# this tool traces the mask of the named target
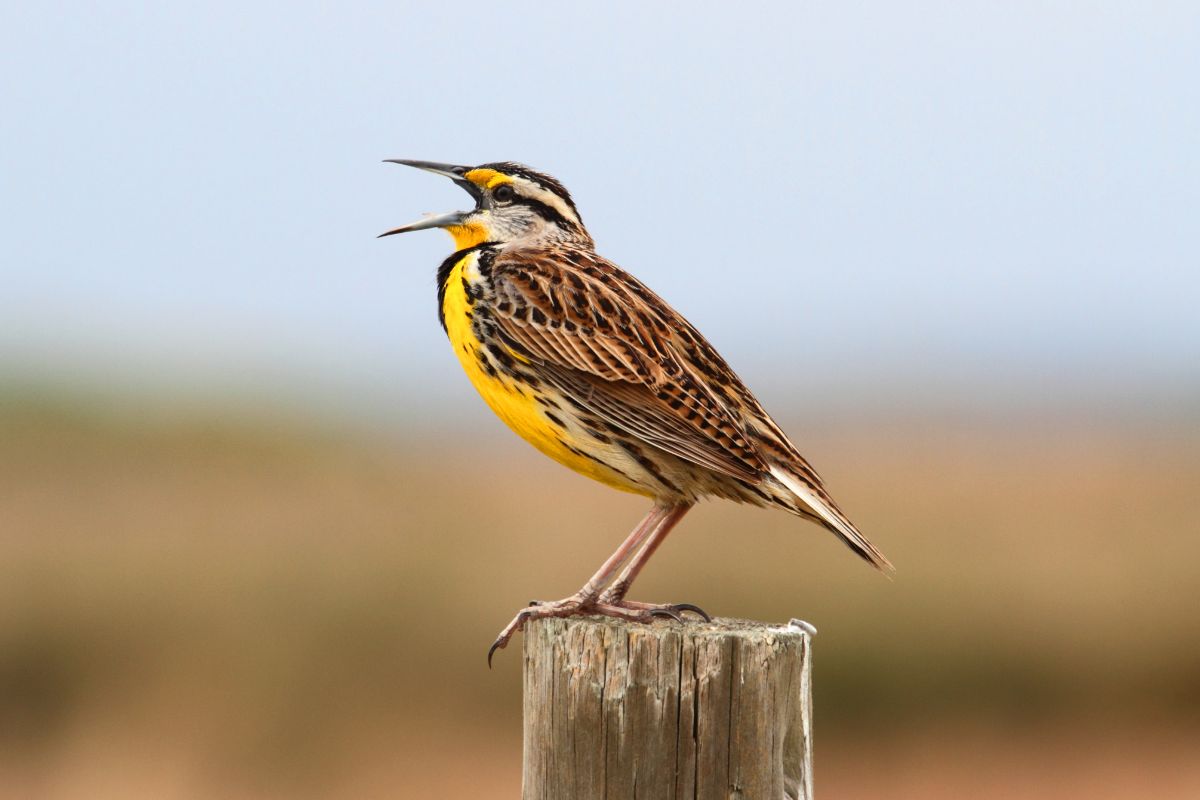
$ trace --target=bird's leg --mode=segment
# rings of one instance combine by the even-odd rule
[[[593,604],[619,567],[645,542],[653,539],[657,532],[674,511],[673,507],[656,504],[621,545],[604,563],[580,590],[575,595],[588,604]]]
[[[694,613],[711,622],[709,615],[697,606],[688,603],[670,604],[652,604],[625,600],[625,596],[636,577],[673,528],[691,508],[691,504],[674,505],[640,550],[615,580],[600,596],[597,605],[607,608],[614,607],[637,612],[646,612],[652,615],[666,616],[679,620],[681,611],[689,611]]]
[[[504,647],[515,633],[521,630],[527,620],[548,617],[563,617],[593,612],[629,618],[644,617],[649,618],[649,612],[613,608],[612,612],[596,607],[601,591],[625,561],[662,526],[663,522],[676,512],[679,507],[656,504],[621,545],[602,565],[580,590],[569,597],[555,601],[534,603],[519,612],[500,634],[489,649],[488,656],[489,665],[495,651]]]
[[[601,602],[610,603],[620,603],[645,564],[658,548],[672,529],[691,508],[691,504],[672,506],[668,513],[648,538],[643,548],[634,557],[617,578],[601,596]]]

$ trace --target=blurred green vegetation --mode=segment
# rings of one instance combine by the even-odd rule
[[[519,651],[510,647],[488,672],[484,657],[493,635],[527,599],[564,596],[577,588],[644,512],[644,500],[608,491],[549,462],[491,423],[451,440],[405,431],[352,432],[300,419],[111,405],[33,394],[0,399],[0,796],[367,796],[405,776],[406,796],[515,796],[519,780]],[[833,784],[854,789],[843,747],[866,757],[917,733],[976,726],[1008,741],[1064,731],[1156,731],[1173,742],[1200,742],[1200,430],[1193,419],[1102,426],[1058,418],[989,423],[879,420],[834,426],[788,425],[848,511],[899,567],[891,582],[865,567],[822,530],[786,515],[716,503],[699,507],[667,542],[634,589],[638,598],[695,602],[720,615],[777,620],[798,616],[815,623],[817,728]]]

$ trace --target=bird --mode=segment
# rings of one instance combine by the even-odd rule
[[[693,325],[638,279],[599,254],[570,193],[558,179],[519,163],[507,161],[464,166],[408,159],[385,159],[447,178],[472,196],[474,208],[429,216],[385,232],[380,237],[433,228],[449,232],[455,251],[436,269],[438,318],[464,371],[487,405],[509,427],[548,457],[602,484],[652,499],[652,508],[616,550],[575,594],[560,600],[532,603],[518,612],[490,646],[487,661],[532,619],[598,614],[642,623],[664,616],[681,621],[684,611],[710,617],[692,603],[656,604],[626,599],[630,586],[669,533],[699,500],[712,497],[784,510],[830,530],[861,558],[886,574],[894,570],[887,558],[862,534],[831,497],[822,479],[717,351]]]

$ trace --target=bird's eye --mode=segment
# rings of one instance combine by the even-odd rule
[[[494,191],[493,196],[496,201],[504,203],[510,202],[514,196],[514,191],[511,185],[505,184],[499,187]]]

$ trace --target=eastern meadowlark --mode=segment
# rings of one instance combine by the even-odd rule
[[[699,499],[710,496],[783,509],[824,526],[875,567],[890,571],[890,563],[844,514],[824,488],[823,481],[708,341],[683,317],[638,280],[598,254],[569,193],[558,180],[514,162],[500,162],[471,167],[398,159],[390,161],[445,176],[473,196],[474,209],[431,216],[381,235],[442,227],[454,238],[455,251],[437,271],[439,318],[464,370],[487,404],[509,427],[549,457],[608,486],[653,498],[655,505],[623,543],[577,593],[565,599],[534,604],[520,611],[498,636],[488,653],[490,659],[531,618],[598,613],[643,622],[661,614],[679,619],[680,611],[704,612],[688,604],[649,604],[625,599],[630,585],[672,528]]]

